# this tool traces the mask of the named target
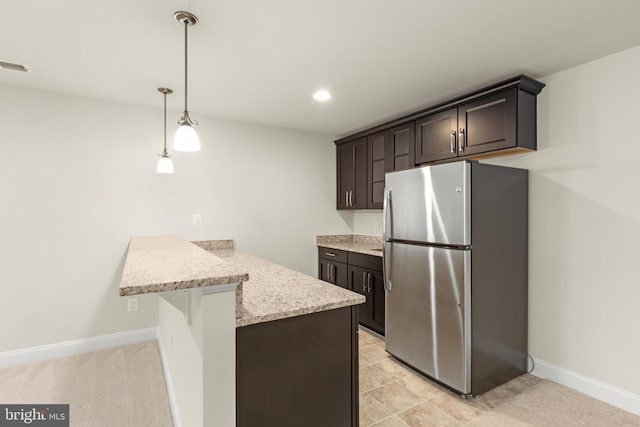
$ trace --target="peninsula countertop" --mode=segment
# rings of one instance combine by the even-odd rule
[[[237,323],[239,327],[291,317],[345,307],[365,303],[365,297],[359,294],[287,268],[255,256],[233,249],[210,250],[214,255],[239,268],[248,270],[250,279],[243,283],[243,296]]]
[[[135,237],[131,239],[120,285],[119,292],[121,296],[127,296],[168,291],[182,289],[199,288],[232,283],[241,283],[248,280],[249,276],[247,271],[235,265],[230,264],[211,254],[205,250],[178,236],[156,236],[152,237]]]
[[[364,296],[263,259],[234,249],[232,240],[222,240],[191,242],[177,236],[162,236],[158,237],[132,238],[120,287],[120,295],[125,296],[211,286],[238,282],[236,327],[240,327],[365,303]]]

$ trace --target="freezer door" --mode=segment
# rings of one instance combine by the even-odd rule
[[[386,349],[393,355],[422,372],[465,394],[471,393],[470,367],[470,269],[471,251],[385,242],[385,275],[387,280],[386,331]]]
[[[471,176],[471,163],[462,161],[453,163],[420,168],[386,174],[384,209],[385,239],[410,241],[454,245],[471,245],[470,220]]]

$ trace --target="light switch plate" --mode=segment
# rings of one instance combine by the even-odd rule
[[[202,214],[193,214],[192,221],[193,225],[201,225],[202,220],[201,215]]]

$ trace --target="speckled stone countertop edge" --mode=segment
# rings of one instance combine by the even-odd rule
[[[135,286],[121,287],[119,291],[120,296],[130,296],[164,292],[178,290],[194,289],[233,283],[240,283],[249,280],[249,273],[227,276],[208,279],[204,279],[188,281],[182,281],[139,286]]]
[[[239,270],[200,246],[191,242],[179,236],[168,235],[164,236],[150,236],[132,237],[130,240],[118,292],[121,297],[172,291],[203,288],[237,283],[240,290],[243,282],[249,280],[249,273],[245,270]],[[221,248],[233,247],[233,240],[207,241],[202,242],[208,247]]]
[[[242,315],[246,317],[236,319],[236,327],[243,327],[266,322],[277,321],[283,319],[322,312],[337,309],[353,306],[365,303],[367,299],[361,295],[350,300],[346,300],[341,302],[328,305],[323,305],[308,307],[301,309],[287,311],[286,313],[272,313],[264,315],[252,317],[248,317],[245,315]]]

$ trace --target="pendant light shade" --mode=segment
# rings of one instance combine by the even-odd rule
[[[200,140],[193,126],[199,123],[191,119],[189,115],[187,102],[188,98],[188,27],[196,24],[198,20],[196,16],[188,12],[182,11],[174,12],[174,17],[180,24],[184,26],[184,58],[185,80],[184,88],[185,104],[183,114],[178,122],[179,127],[174,136],[174,150],[184,152],[195,152],[200,151]]]
[[[175,134],[174,141],[174,148],[176,151],[187,152],[195,152],[200,151],[200,141],[197,133],[193,127],[190,124],[186,123],[180,126],[179,126]]]
[[[164,147],[157,165],[156,172],[162,174],[174,174],[174,166],[166,147],[166,95],[174,92],[168,88],[158,88],[158,91],[164,95]]]
[[[172,160],[168,157],[161,157],[158,162],[157,167],[157,173],[166,174],[173,174],[174,172],[174,166]]]

